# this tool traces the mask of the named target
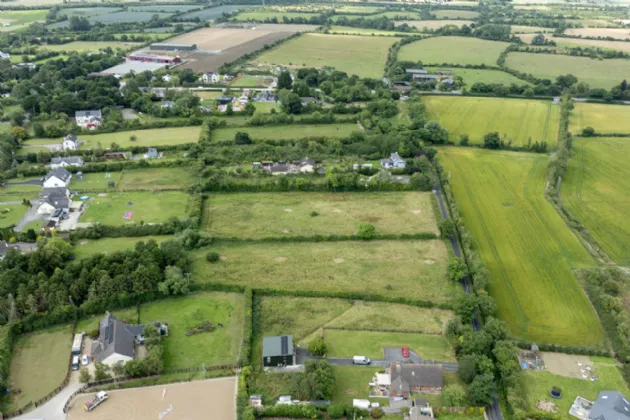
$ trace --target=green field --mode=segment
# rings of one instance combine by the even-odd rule
[[[502,137],[506,134],[506,143],[510,140],[513,146],[527,145],[529,140],[533,143],[537,141],[545,141],[551,146],[555,145],[559,128],[559,107],[547,101],[494,98],[435,96],[425,96],[422,101],[427,105],[428,119],[438,120],[449,132],[449,140],[457,142],[461,134],[469,134],[471,143],[483,143],[483,138],[487,133],[495,131]]]
[[[94,51],[98,51],[109,47],[113,49],[121,48],[127,50],[132,49],[141,44],[135,43],[127,43],[112,41],[75,41],[70,43],[60,44],[50,44],[41,47],[41,50],[56,51],[79,52]]]
[[[33,147],[31,148],[21,148],[17,150],[16,155],[19,156],[25,156],[29,154],[30,153],[38,154],[41,152],[50,153],[50,149],[43,147]]]
[[[106,149],[110,148],[112,143],[116,143],[119,146],[125,148],[137,146],[150,147],[157,147],[165,145],[173,145],[189,143],[196,143],[199,139],[201,127],[197,126],[187,127],[164,128],[117,132],[104,134],[95,134],[91,135],[81,134],[78,135],[79,139],[84,142],[80,148],[83,149],[93,149],[99,147]],[[37,145],[61,143],[62,139],[36,139],[24,141],[24,145]],[[130,140],[130,136],[137,136],[135,141]]]
[[[333,370],[335,374],[336,384],[335,392],[332,397],[333,404],[344,404],[351,406],[354,399],[368,399],[369,392],[369,388],[368,384],[372,381],[376,374],[381,372],[383,368],[348,366],[334,366]],[[388,405],[388,400],[381,398],[374,398],[370,400],[382,404]]]
[[[596,60],[591,58],[563,55],[537,54],[517,52],[508,53],[505,65],[509,68],[533,75],[540,78],[554,79],[561,75],[572,74],[582,81],[589,84],[591,88],[600,88],[609,89],[618,84],[627,77],[630,70],[630,61],[622,59]]]
[[[459,20],[448,20],[445,19],[441,20],[420,20],[398,21],[396,26],[399,26],[405,24],[409,26],[414,27],[421,31],[432,30],[436,30],[442,28],[446,26],[454,26],[461,27],[465,25],[469,26],[473,24],[475,21],[457,19]]]
[[[483,64],[495,66],[500,54],[507,48],[509,44],[504,42],[491,41],[468,37],[433,37],[414,42],[406,45],[401,48],[398,55],[398,61],[411,61],[415,62],[419,60],[426,64],[441,64],[445,63],[463,65],[479,65]]]
[[[122,191],[144,189],[148,190],[173,189],[182,189],[199,179],[189,168],[183,167],[173,167],[171,168],[150,168],[124,171],[118,184],[118,189]]]
[[[574,134],[580,134],[582,130],[587,127],[593,127],[597,133],[630,133],[630,106],[624,105],[596,104],[594,103],[576,103],[575,107],[570,116],[569,130]]]
[[[351,357],[355,355],[360,355],[375,359],[384,359],[383,347],[399,347],[406,346],[426,360],[447,361],[455,361],[454,351],[452,346],[443,335],[434,335],[363,331],[335,330],[325,329],[324,340],[328,348],[327,357]]]
[[[158,320],[169,325],[169,336],[163,339],[164,352],[163,359],[165,369],[175,369],[193,367],[234,364],[238,359],[242,345],[243,329],[243,294],[214,292],[216,293],[200,293],[184,297],[166,299],[141,306],[140,313],[140,321],[144,323]],[[186,331],[201,324],[209,320],[216,328],[211,331],[187,336]]]
[[[586,380],[561,376],[552,374],[546,371],[524,371],[524,382],[525,388],[523,391],[527,398],[530,408],[534,409],[539,400],[552,400],[549,397],[549,391],[553,386],[557,386],[561,388],[563,394],[561,399],[554,399],[553,402],[557,405],[559,418],[568,420],[576,418],[569,414],[569,410],[573,402],[578,395],[591,401],[595,401],[599,392],[612,390],[619,391],[625,395],[629,395],[630,391],[619,370],[616,366],[607,365],[599,363],[595,365],[595,370],[598,380],[593,382]]]
[[[22,407],[32,401],[36,401],[44,397],[60,385],[64,379],[69,369],[69,361],[72,344],[72,328],[69,324],[52,328],[44,329],[37,332],[18,336],[12,353],[8,383],[8,389],[20,389],[19,393],[11,395],[9,407],[5,412],[9,412]]]
[[[395,42],[398,38],[386,38],[316,34],[307,33],[288,41],[273,49],[265,52],[256,58],[256,62],[277,65],[285,65],[300,67],[333,67],[337,70],[362,77],[378,78],[382,77],[389,47]]]
[[[474,11],[458,10],[437,10],[432,12],[438,19],[474,19],[479,16],[479,12]]]
[[[287,236],[338,235],[354,235],[359,223],[368,222],[374,225],[378,233],[391,233],[436,232],[437,226],[430,200],[430,193],[405,192],[401,193],[262,193],[211,195],[207,201],[205,227],[214,237],[229,237],[252,238]],[[314,211],[319,214],[314,217],[310,214]]]
[[[3,10],[0,14],[0,24],[8,23],[12,26],[6,28],[10,29],[17,25],[24,25],[32,23],[38,21],[44,21],[48,12],[47,10]]]
[[[497,305],[499,317],[504,320],[516,336],[539,342],[581,346],[601,346],[603,339],[602,327],[588,299],[573,275],[572,268],[594,266],[595,262],[544,196],[547,167],[547,155],[454,148],[441,148],[441,162],[450,175],[451,184],[464,221],[475,241],[475,248],[485,262],[491,275],[489,290]]]
[[[105,238],[97,240],[80,240],[74,248],[74,255],[79,259],[89,257],[93,255],[101,253],[106,254],[133,249],[138,242],[146,242],[150,240],[154,240],[159,243],[174,238],[171,236],[144,236],[142,237],[131,237],[127,238],[123,237],[119,238]]]
[[[360,130],[356,124],[350,123],[341,123],[337,124],[305,125],[294,124],[290,125],[243,127],[222,128],[212,131],[212,141],[225,141],[234,140],[236,133],[241,132],[247,132],[253,141],[262,140],[290,140],[314,137],[323,137],[338,138],[347,137],[354,132]]]
[[[20,204],[0,204],[0,227],[8,227],[17,224],[27,211],[28,209],[26,205]],[[2,196],[1,200],[5,200],[16,201],[22,200],[22,198],[19,194],[14,196]],[[30,198],[36,198],[34,197],[27,197]]]
[[[362,35],[393,36],[407,36],[410,34],[407,32],[398,32],[394,31],[380,30],[368,28],[359,28],[342,26],[338,26],[332,25],[329,32],[333,34],[347,34]]]
[[[513,83],[519,85],[531,85],[530,83],[517,78],[509,73],[497,70],[483,70],[477,69],[455,68],[429,67],[423,67],[430,72],[434,72],[436,70],[447,70],[462,78],[468,89],[475,83],[479,82],[489,84],[499,83],[509,85]]]
[[[437,303],[450,302],[457,297],[461,289],[455,284],[447,280],[445,272],[448,255],[444,242],[437,240],[425,241],[397,241],[302,243],[255,244],[243,243],[218,243],[209,249],[220,254],[224,259],[217,263],[208,263],[205,258],[208,249],[201,250],[193,254],[193,275],[195,280],[204,283],[225,283],[253,287],[272,288],[297,291],[310,290],[326,292],[349,292],[365,294],[377,293],[393,297],[428,300]]]
[[[536,26],[513,25],[511,25],[511,33],[515,34],[522,33],[522,34],[529,33],[536,33],[540,32],[544,33],[549,32],[553,32],[553,28],[540,27]]]
[[[246,75],[242,75],[233,80],[230,84],[231,87],[262,87],[266,86],[264,83],[264,77],[259,77]],[[258,104],[253,104],[256,105]]]
[[[561,190],[563,202],[574,216],[582,223],[605,251],[619,264],[626,265],[630,264],[630,221],[627,216],[630,209],[630,202],[627,197],[630,179],[630,164],[627,159],[630,148],[630,138],[599,138],[577,138],[573,140],[573,153],[563,179]]]
[[[137,224],[142,222],[153,223],[166,222],[170,217],[186,218],[188,203],[188,195],[182,192],[171,191],[158,193],[146,192],[112,193],[108,193],[104,196],[90,195],[90,199],[86,202],[88,209],[81,218],[79,222],[96,222],[106,225],[121,225],[131,223]],[[131,219],[122,219],[126,212],[133,212]]]
[[[312,17],[318,17],[317,13],[289,12],[273,11],[271,12],[249,12],[239,13],[235,18],[236,20],[241,21],[264,21],[267,19],[271,19],[276,18],[278,21],[278,23],[283,23],[283,17],[290,19],[300,18],[309,19]]]

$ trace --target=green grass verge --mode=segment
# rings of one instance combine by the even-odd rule
[[[339,124],[305,125],[294,124],[290,125],[270,126],[243,127],[223,128],[212,131],[212,141],[227,141],[234,140],[236,133],[241,132],[248,132],[253,141],[262,140],[291,140],[312,137],[319,137],[340,138],[347,137],[354,132],[360,130],[356,124],[350,123],[341,123]]]
[[[427,107],[429,119],[439,120],[443,126],[449,130],[449,139],[458,143],[460,134],[468,134],[472,143],[483,144],[483,138],[487,133],[496,131],[514,146],[520,146],[527,145],[530,138],[532,143],[546,141],[551,148],[556,143],[559,126],[559,107],[548,101],[526,100],[498,98],[473,98],[465,97],[459,98],[443,96],[424,96],[423,101]]]
[[[358,225],[362,222],[368,222],[374,225],[378,233],[390,233],[437,232],[437,224],[430,206],[430,193],[410,192],[394,193],[282,193],[234,194],[212,195],[207,200],[205,227],[213,236],[249,238],[304,236],[321,235],[351,235],[355,233]],[[317,212],[317,216],[312,216],[313,211]]]
[[[441,162],[450,175],[452,188],[464,221],[475,241],[475,248],[487,265],[491,275],[489,290],[497,305],[499,317],[504,320],[516,336],[540,342],[580,346],[602,346],[603,332],[594,310],[573,274],[572,268],[594,266],[595,262],[544,196],[547,157],[542,155],[456,148],[444,148],[440,150]]]
[[[394,38],[384,38],[353,36],[345,36],[322,34],[313,34],[309,33],[288,41],[273,49],[265,52],[256,58],[257,62],[267,64],[312,67],[322,68],[327,67],[333,67],[337,70],[362,77],[378,78],[382,77],[389,47],[398,39]]]
[[[626,138],[577,138],[573,140],[573,157],[571,157],[562,183],[561,194],[564,203],[569,210],[585,227],[612,259],[619,264],[626,265],[630,262],[630,221],[627,216],[630,209],[630,203],[626,198],[630,180],[630,164],[626,158],[630,152],[630,139]]]
[[[382,295],[391,297],[428,300],[437,303],[451,302],[461,292],[459,285],[449,281],[445,275],[448,254],[442,240],[424,241],[396,241],[301,243],[276,243],[271,246],[266,244],[230,243],[217,243],[210,248],[223,256],[224,260],[216,263],[208,263],[204,257],[210,249],[203,249],[193,254],[193,276],[196,281],[225,283],[245,286],[300,291],[341,292]]]
[[[172,217],[185,218],[187,213],[188,195],[178,191],[171,191],[158,193],[144,192],[114,193],[107,193],[105,197],[91,194],[90,199],[86,201],[88,208],[86,212],[81,218],[80,222],[98,222],[105,225],[121,225],[132,222],[137,224],[142,222],[151,223],[165,222]],[[134,213],[129,220],[122,217],[128,212]],[[133,205],[127,205],[131,201]]]
[[[165,235],[161,236],[150,236],[123,238],[105,238],[97,240],[81,240],[78,244],[74,246],[74,256],[79,259],[89,257],[96,254],[111,254],[119,251],[123,251],[133,249],[138,242],[146,242],[150,240],[155,240],[158,244],[172,238],[172,236]]]
[[[494,66],[500,54],[507,48],[509,44],[504,42],[491,41],[467,37],[433,37],[414,42],[406,45],[401,48],[398,55],[398,61],[421,61],[428,64],[440,64],[444,63],[464,65],[479,65],[484,64]]]

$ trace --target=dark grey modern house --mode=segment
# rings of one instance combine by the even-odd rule
[[[272,367],[294,365],[295,360],[292,336],[287,335],[285,336],[264,337],[263,342],[263,367]]]
[[[615,391],[603,391],[599,393],[597,400],[593,404],[588,417],[591,420],[630,420],[630,403],[621,392]]]

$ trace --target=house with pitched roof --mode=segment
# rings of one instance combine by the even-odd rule
[[[44,188],[67,187],[72,179],[72,175],[69,171],[62,167],[58,167],[48,172],[49,173],[44,177],[43,186]]]
[[[62,145],[62,150],[76,150],[80,148],[81,142],[77,137],[77,136],[73,134],[69,134],[64,137],[61,147]]]
[[[54,169],[60,167],[64,168],[69,166],[80,167],[84,166],[84,161],[81,156],[69,156],[65,157],[53,157],[51,160],[51,168]]]
[[[65,187],[54,187],[50,188],[43,188],[38,200],[37,213],[41,215],[45,215],[53,213],[57,210],[68,211],[72,203],[69,190]]]
[[[382,168],[387,169],[404,169],[406,164],[405,160],[401,158],[397,152],[392,152],[389,158],[381,159],[381,164]]]
[[[99,127],[103,121],[102,114],[100,110],[89,110],[85,111],[75,111],[75,118],[76,124],[80,127],[91,129],[95,129]]]
[[[443,385],[443,375],[440,365],[409,364],[411,363],[394,362],[390,365],[389,372],[391,381],[389,397],[409,397],[411,393],[441,393]]]

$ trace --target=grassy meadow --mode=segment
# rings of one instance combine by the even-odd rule
[[[592,103],[575,103],[575,107],[571,113],[570,118],[569,130],[574,134],[580,134],[582,130],[587,127],[593,127],[597,133],[630,133],[630,106],[624,105],[616,105]]]
[[[468,37],[433,37],[414,42],[403,46],[398,53],[398,61],[411,61],[415,62],[419,60],[426,64],[442,64],[444,63],[462,65],[479,65],[484,64],[494,66],[500,54],[507,48],[509,44],[504,42],[491,41]]]
[[[479,12],[474,11],[458,10],[436,10],[431,13],[439,19],[474,19],[479,16]]]
[[[62,44],[51,44],[40,47],[41,50],[56,51],[77,52],[98,51],[107,48],[115,49],[120,48],[127,50],[133,49],[140,45],[139,43],[135,43],[111,41],[73,41],[73,42]]]
[[[308,33],[288,41],[273,49],[265,52],[255,59],[260,63],[300,67],[333,67],[337,70],[345,72],[349,75],[355,74],[361,77],[378,78],[382,77],[389,47],[396,42],[397,38],[346,36]]]
[[[404,24],[414,27],[422,31],[439,29],[448,26],[452,26],[452,25],[460,27],[467,25],[469,26],[475,22],[468,20],[459,20],[414,20],[398,21],[397,26]]]
[[[312,137],[324,137],[337,138],[346,137],[356,131],[360,131],[359,127],[355,124],[351,123],[340,123],[338,124],[304,125],[295,124],[289,125],[268,126],[221,128],[212,131],[212,141],[227,141],[234,140],[236,133],[241,132],[247,132],[253,141],[262,140],[291,140]]]
[[[532,85],[529,83],[517,78],[509,73],[497,70],[489,70],[457,68],[427,67],[423,67],[430,72],[433,72],[437,70],[449,70],[454,74],[461,77],[468,88],[469,88],[476,82],[489,84],[494,83],[500,83],[508,85],[513,83],[519,85]]]
[[[69,360],[72,344],[72,326],[64,325],[40,330],[36,332],[22,335],[17,338],[12,353],[8,383],[8,389],[20,389],[19,393],[11,395],[6,413],[20,408],[32,401],[36,401],[44,397],[60,385],[64,379],[69,369]]]
[[[74,247],[74,255],[79,259],[89,257],[96,254],[108,254],[133,249],[138,242],[147,242],[154,239],[158,244],[164,241],[172,238],[172,236],[165,235],[165,236],[124,237],[116,238],[104,238],[96,240],[80,240]]]
[[[555,144],[559,128],[559,120],[560,108],[549,101],[528,100],[497,98],[434,96],[424,96],[423,101],[427,107],[429,119],[438,120],[449,132],[450,140],[457,142],[461,134],[469,134],[471,142],[481,144],[485,135],[490,132],[497,131],[500,136],[506,135],[506,141],[512,140],[512,145],[516,146],[527,145],[529,139],[533,142],[545,141],[551,146]]]
[[[96,195],[91,195],[90,199],[86,201],[88,209],[81,218],[80,222],[97,222],[102,224],[115,226],[130,223],[154,223],[165,222],[172,217],[185,218],[187,213],[188,195],[178,191],[156,193],[148,192],[108,193],[104,196]],[[133,213],[130,219],[123,218],[127,211]]]
[[[630,221],[627,216],[630,209],[630,201],[626,198],[630,180],[630,164],[627,159],[630,148],[630,138],[598,138],[577,138],[573,140],[573,155],[569,160],[569,164],[564,176],[561,189],[563,202],[571,212],[586,228],[613,260],[622,265],[628,265],[630,261]]]
[[[378,233],[389,233],[436,232],[437,225],[430,201],[430,193],[406,192],[387,193],[256,193],[211,195],[206,202],[205,227],[214,237],[227,237],[256,238],[286,236],[339,235],[354,235],[359,223],[368,222],[374,225]],[[313,211],[318,212],[317,216],[312,216]]]
[[[0,204],[0,227],[8,227],[17,224],[26,213],[28,209],[26,205],[20,204]],[[0,202],[5,201],[18,201],[22,200],[22,196],[18,195],[13,196],[4,196],[0,197]],[[37,197],[27,197],[34,199]]]
[[[163,340],[164,351],[163,360],[165,369],[175,369],[193,367],[234,364],[238,359],[242,344],[243,330],[243,294],[214,292],[212,293],[199,293],[183,297],[171,298],[154,302],[141,306],[140,311],[140,321],[144,323],[158,320],[169,324],[169,336]],[[209,320],[216,327],[213,331],[187,336],[186,331],[201,324]],[[224,325],[219,328],[218,323]]]
[[[627,77],[630,70],[630,64],[629,60],[619,59],[597,60],[585,57],[579,57],[564,55],[538,54],[519,52],[510,52],[507,57],[505,65],[508,68],[531,74],[537,77],[555,80],[556,76],[571,74],[577,77],[579,81],[587,82],[591,88],[600,88],[609,89],[618,84]]]
[[[373,35],[378,36],[408,36],[408,32],[401,32],[382,30],[367,28],[360,28],[332,25],[329,32],[333,34],[348,34],[369,36]]]
[[[573,268],[594,266],[595,262],[544,196],[547,156],[535,154],[452,148],[442,148],[439,153],[441,163],[450,174],[451,184],[464,221],[475,241],[475,248],[486,263],[491,275],[489,290],[496,302],[499,317],[504,320],[517,337],[539,342],[583,346],[601,346],[603,342],[603,331],[595,312],[572,272]]]
[[[443,241],[438,240],[424,241],[398,241],[299,243],[278,243],[271,246],[246,243],[217,243],[210,248],[201,250],[192,255],[194,279],[202,283],[222,283],[256,287],[300,291],[306,290],[368,294],[376,293],[393,297],[428,300],[436,303],[451,302],[461,293],[461,288],[447,279],[445,272],[448,259],[448,253]],[[222,257],[221,261],[214,263],[206,262],[205,255],[209,250],[218,252]]]
[[[189,168],[183,167],[174,167],[170,168],[149,168],[124,171],[118,184],[118,191],[144,189],[148,190],[159,189],[182,189],[198,180]]]

